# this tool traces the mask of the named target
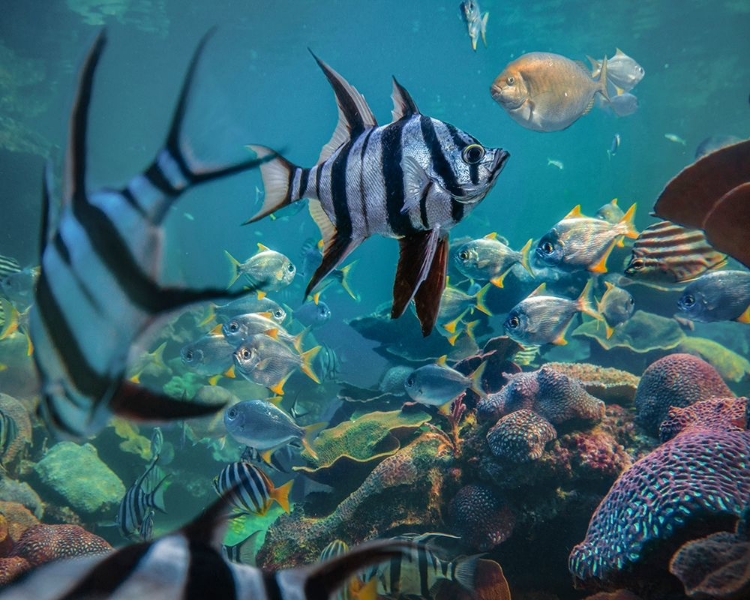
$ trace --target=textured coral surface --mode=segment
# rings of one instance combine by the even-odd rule
[[[46,562],[63,558],[88,554],[96,554],[106,552],[113,548],[106,541],[76,525],[47,525],[41,524],[29,528],[24,532],[14,548],[12,555],[21,557],[28,561],[32,566],[37,566]]]
[[[507,503],[490,486],[483,484],[472,484],[462,487],[451,502],[449,511],[453,528],[457,535],[461,536],[462,542],[473,550],[482,551],[488,551],[509,538],[512,533],[515,522],[515,518]]]
[[[666,442],[687,429],[699,427],[718,430],[736,431],[745,429],[745,415],[747,399],[743,398],[715,398],[706,400],[702,400],[684,408],[672,407],[668,410],[667,416],[659,428],[659,436],[662,442]]]
[[[487,435],[487,440],[491,451],[496,457],[518,462],[527,462],[541,458],[546,443],[556,438],[556,430],[547,420],[530,410],[521,409],[503,417],[494,425]]]

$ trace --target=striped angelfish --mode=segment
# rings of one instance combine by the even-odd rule
[[[56,561],[43,565],[16,583],[5,586],[0,593],[0,600],[61,600],[67,598],[151,598],[232,600],[241,599],[264,600],[318,600],[330,598],[352,577],[362,570],[412,549],[416,544],[405,540],[381,540],[363,544],[327,561],[285,570],[264,571],[251,566],[231,562],[222,556],[221,550],[228,496],[224,496],[200,514],[198,518],[181,529],[152,541],[128,545],[106,553]]]
[[[116,519],[121,534],[126,538],[130,539],[138,533],[142,539],[149,539],[153,523],[153,512],[149,509],[154,508],[165,514],[163,495],[164,490],[162,486],[168,477],[168,475],[161,476],[156,466],[158,459],[158,454],[151,462],[143,474],[129,487],[120,503]]]
[[[12,274],[20,272],[22,269],[19,262],[14,258],[0,255],[0,278],[2,278]]]
[[[476,568],[481,555],[461,557],[453,561],[443,560],[430,549],[431,538],[442,534],[428,534],[418,536],[403,536],[394,539],[410,540],[418,544],[409,551],[395,556],[378,566],[372,567],[366,574],[366,579],[370,580],[374,577],[378,580],[376,593],[393,598],[406,597],[433,598],[432,591],[439,580],[447,580],[457,584],[465,590],[473,592]]]
[[[292,480],[277,488],[266,474],[259,467],[247,462],[239,461],[227,465],[213,481],[214,488],[219,495],[228,494],[229,502],[238,512],[251,514],[264,515],[275,500],[287,514],[290,510],[288,497],[293,481]]]
[[[333,69],[315,57],[334,90],[340,119],[331,139],[323,148],[317,165],[311,168],[299,168],[265,146],[249,146],[261,158],[272,159],[261,166],[265,195],[262,208],[249,222],[255,221],[303,198],[310,198],[310,212],[320,229],[324,242],[323,257],[306,288],[307,295],[363,241],[372,234],[399,238],[400,250],[391,316],[397,319],[413,298],[424,335],[428,335],[434,326],[445,281],[448,246],[448,230],[465,217],[489,193],[509,155],[504,149],[485,147],[470,135],[447,123],[422,115],[408,92],[393,79],[393,123],[379,127],[363,96]]]
[[[135,340],[162,315],[191,303],[228,295],[225,290],[195,290],[160,286],[157,282],[163,234],[161,224],[174,200],[191,186],[258,166],[258,159],[210,168],[198,163],[181,131],[189,100],[189,93],[199,56],[208,36],[203,38],[191,61],[165,143],[152,164],[142,173],[132,178],[122,189],[102,189],[93,193],[86,190],[87,122],[95,69],[105,44],[104,33],[99,34],[84,62],[70,121],[63,200],[54,227],[49,185],[45,185],[41,240],[41,271],[36,290],[36,305],[30,317],[31,337],[35,348],[34,357],[42,382],[42,415],[57,433],[76,438],[92,435],[102,428],[113,412],[130,419],[165,420],[204,415],[215,411],[218,407],[178,401],[162,394],[151,392],[126,379],[127,358]]]
[[[13,442],[14,442],[18,434],[17,424],[14,418],[4,412],[0,411],[0,457],[4,456]]]
[[[256,540],[262,531],[255,531],[239,543],[232,545],[228,545],[222,544],[221,548],[222,556],[227,560],[231,562],[255,566],[255,550]]]
[[[678,283],[693,279],[709,270],[722,267],[726,262],[727,256],[715,250],[708,242],[703,230],[686,228],[667,221],[662,221],[648,227],[642,231],[634,243],[630,260],[625,269],[625,274],[639,280],[668,283]]]

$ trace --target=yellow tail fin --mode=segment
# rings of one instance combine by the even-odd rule
[[[312,362],[320,350],[322,346],[317,346],[301,354],[302,362],[299,369],[314,381],[319,384],[320,380],[312,369]]]
[[[327,427],[328,423],[326,422],[319,422],[304,427],[304,435],[301,439],[302,446],[312,458],[317,461],[318,457],[312,446],[313,441],[321,431]]]
[[[227,287],[231,287],[239,278],[241,275],[240,267],[242,263],[236,260],[229,252],[225,250],[225,254],[229,260],[232,268],[231,277],[230,281]]]
[[[485,296],[488,290],[492,287],[492,283],[488,283],[482,288],[477,292],[475,296],[476,308],[489,316],[493,316],[491,312],[484,303]]]
[[[275,488],[271,494],[271,498],[277,502],[287,514],[290,512],[290,506],[288,497],[294,480],[290,480],[282,486]]]

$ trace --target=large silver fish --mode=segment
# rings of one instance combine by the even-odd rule
[[[339,110],[339,121],[332,138],[323,148],[317,165],[311,168],[299,168],[265,146],[250,146],[260,158],[271,158],[262,167],[265,195],[263,207],[249,222],[255,221],[303,198],[310,198],[310,212],[320,228],[324,243],[323,259],[307,286],[307,295],[360,244],[372,234],[399,238],[400,248],[391,318],[399,317],[413,298],[424,335],[428,335],[434,327],[444,286],[448,247],[448,230],[465,217],[491,190],[509,155],[504,149],[483,147],[475,138],[447,123],[422,115],[408,92],[394,78],[393,87],[393,123],[379,127],[363,96],[327,64],[316,58],[334,90]]]
[[[41,409],[43,417],[56,432],[75,438],[94,434],[104,426],[113,412],[125,417],[152,420],[179,419],[213,413],[217,407],[179,401],[141,387],[126,379],[127,357],[135,341],[164,314],[196,302],[228,296],[224,290],[197,290],[163,287],[157,282],[163,239],[162,222],[176,198],[192,186],[258,166],[259,159],[210,168],[194,159],[189,140],[182,135],[182,123],[189,104],[189,94],[199,55],[208,37],[202,39],[191,61],[172,120],[166,142],[151,165],[119,190],[107,188],[90,193],[86,188],[86,157],[87,119],[92,93],[94,72],[106,41],[103,33],[98,36],[84,63],[70,121],[64,193],[59,213],[51,209],[48,184],[44,188],[41,236],[41,272],[36,286],[35,303],[30,316],[30,334],[35,348],[34,357],[41,380]]]
[[[721,270],[704,274],[689,283],[678,300],[678,307],[682,315],[692,320],[704,322],[726,321],[733,320],[745,323],[750,323],[750,272],[735,270]]]

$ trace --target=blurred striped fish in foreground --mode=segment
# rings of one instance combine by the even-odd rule
[[[198,163],[181,129],[188,107],[191,87],[199,57],[209,36],[203,38],[193,56],[174,111],[166,142],[146,171],[133,177],[123,189],[102,189],[93,193],[86,190],[87,124],[95,71],[105,45],[105,34],[100,33],[89,52],[82,68],[70,122],[62,207],[55,212],[50,199],[49,172],[44,182],[40,254],[41,271],[36,290],[36,302],[30,317],[30,334],[35,347],[34,358],[41,380],[41,413],[52,429],[73,439],[93,434],[102,428],[112,414],[144,420],[169,420],[214,413],[216,406],[182,402],[160,393],[147,390],[126,379],[127,357],[137,339],[163,315],[186,305],[228,295],[224,290],[212,289],[195,290],[160,286],[157,282],[163,235],[161,224],[174,200],[189,187],[259,166],[257,159],[209,168]]]

